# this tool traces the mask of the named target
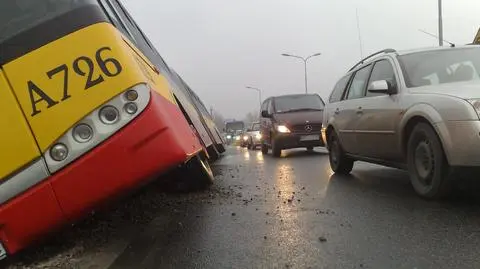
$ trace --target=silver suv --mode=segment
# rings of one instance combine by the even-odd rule
[[[354,162],[359,160],[408,170],[413,187],[420,196],[428,198],[439,198],[448,194],[454,173],[465,168],[480,167],[480,77],[480,47],[472,45],[453,48],[439,48],[400,52],[390,49],[383,50],[372,55],[358,63],[344,76],[335,85],[324,111],[322,135],[329,151],[330,164],[333,171],[340,174],[347,174],[351,172]]]

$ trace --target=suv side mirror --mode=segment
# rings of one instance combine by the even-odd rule
[[[265,110],[264,109],[261,113],[261,116],[264,118],[269,118],[272,116]]]
[[[398,93],[397,92],[396,88],[388,81],[386,80],[377,80],[379,81],[375,81],[371,82],[368,88],[368,91],[372,93],[381,93],[390,95]]]

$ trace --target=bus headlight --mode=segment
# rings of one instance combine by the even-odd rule
[[[75,140],[80,143],[85,143],[89,141],[93,136],[93,131],[91,127],[89,125],[85,124],[79,124],[73,129],[72,134]]]
[[[88,152],[109,138],[131,122],[147,108],[151,98],[151,91],[148,85],[142,83],[127,89],[107,100],[96,109],[87,114],[76,123],[72,123],[72,127],[66,131],[64,135],[60,137],[43,153],[49,172],[53,174]]]
[[[138,96],[138,92],[134,90],[128,90],[125,94],[126,101],[127,100],[131,102],[135,101],[136,99],[137,101]]]
[[[52,159],[58,162],[62,161],[66,159],[68,155],[68,149],[64,144],[58,143],[59,144],[55,144],[50,150],[50,155]]]
[[[136,113],[138,109],[136,104],[132,102],[125,104],[124,109],[128,114],[132,115]]]
[[[104,106],[99,112],[99,117],[101,121],[105,124],[109,124],[110,125],[116,123],[119,119],[119,112],[115,107],[111,106]]]

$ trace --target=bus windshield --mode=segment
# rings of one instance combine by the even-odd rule
[[[93,0],[2,0],[0,3],[0,43],[1,43],[18,34],[35,26],[51,19],[79,7],[93,4],[97,5],[97,1]]]

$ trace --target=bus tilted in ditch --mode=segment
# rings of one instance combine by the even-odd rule
[[[172,89],[171,81],[176,81],[158,52],[118,0],[51,0],[47,1],[31,0],[0,0],[0,104],[2,108],[0,140],[0,258],[13,254],[61,226],[75,221],[98,207],[102,203],[145,183],[147,179],[173,168],[181,167],[192,176],[184,178],[190,185],[201,188],[211,184],[213,177],[209,164],[205,140],[214,145],[215,138],[204,139],[192,123],[200,121],[185,113],[179,100]]]

